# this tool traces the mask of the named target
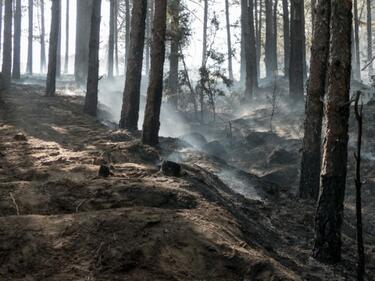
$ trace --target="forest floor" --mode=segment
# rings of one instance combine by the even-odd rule
[[[345,218],[343,229],[343,261],[335,266],[322,265],[310,258],[313,239],[314,204],[296,197],[301,140],[301,122],[304,111],[299,107],[292,110],[281,105],[270,129],[270,107],[261,103],[247,111],[219,115],[215,125],[189,124],[190,132],[180,138],[161,138],[160,147],[156,149],[142,145],[137,134],[132,135],[125,131],[111,130],[100,122],[82,113],[82,97],[61,95],[53,98],[43,97],[43,87],[30,85],[14,85],[10,91],[0,94],[0,280],[250,280],[355,280],[355,262],[356,258],[353,173],[354,163],[352,153],[355,143],[351,142]],[[364,228],[367,264],[367,280],[375,280],[375,104],[365,108],[363,176],[366,181],[363,188],[364,214]],[[159,169],[163,159],[178,161],[183,168],[180,177],[165,176]],[[111,174],[108,178],[99,177],[98,173],[101,163],[111,167]],[[351,135],[355,134],[356,126],[353,118],[350,123]]]

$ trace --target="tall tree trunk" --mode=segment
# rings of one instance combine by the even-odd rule
[[[204,67],[206,66],[207,52],[207,36],[208,18],[208,0],[204,0],[204,11],[203,30],[203,40],[202,49],[202,61],[201,66]]]
[[[90,31],[89,54],[89,58],[87,84],[85,100],[84,108],[84,112],[92,116],[96,116],[97,112],[98,94],[99,70],[99,55],[100,33],[101,9],[101,0],[95,0],[93,4],[92,10],[91,25]]]
[[[110,14],[109,31],[108,50],[108,57],[107,70],[108,78],[111,79],[113,78],[114,60],[114,40],[115,16],[115,0],[110,0]]]
[[[0,53],[2,49],[2,35],[1,37],[2,32],[3,16],[3,0],[0,0]]]
[[[66,0],[66,31],[65,48],[65,56],[64,69],[64,73],[68,74],[69,62],[69,18],[70,4],[70,0]]]
[[[323,111],[323,101],[325,94],[327,69],[328,63],[330,32],[331,2],[326,0],[318,0],[314,14],[314,26],[313,39],[311,51],[310,70],[310,77],[307,92],[304,132],[303,147],[299,192],[301,198],[312,198],[317,200],[319,193],[321,158],[321,135]]]
[[[369,75],[370,79],[373,74],[373,64],[371,61],[373,56],[372,47],[372,24],[371,26],[372,21],[372,17],[371,0],[367,0],[367,59],[369,63],[370,63],[368,67]]]
[[[5,0],[4,17],[4,34],[3,53],[2,76],[2,85],[1,85],[3,89],[9,89],[11,84],[11,79],[12,57],[12,0]]]
[[[140,100],[140,91],[142,72],[142,68],[145,33],[145,23],[147,11],[147,0],[138,0],[133,2],[133,6],[131,22],[131,28],[129,52],[127,64],[125,87],[123,95],[123,102],[120,122],[119,126],[123,129],[133,130],[133,131],[138,129],[138,125]]]
[[[147,92],[147,100],[143,128],[142,140],[144,144],[153,145],[157,145],[159,141],[158,137],[160,125],[160,113],[162,100],[163,86],[163,69],[165,57],[165,46],[166,24],[166,16],[167,0],[158,0],[155,6],[155,14],[153,24],[153,30],[151,62],[151,67],[148,91]]]
[[[283,8],[283,25],[284,45],[284,73],[285,77],[288,77],[289,73],[290,50],[290,32],[289,11],[289,1],[287,0],[282,0]]]
[[[313,257],[322,262],[329,263],[335,263],[341,261],[341,228],[343,220],[343,210],[347,170],[348,125],[350,106],[349,98],[350,94],[351,48],[352,12],[352,0],[331,0],[331,28],[330,51],[330,63],[328,67],[328,79],[327,104],[325,108],[326,123],[325,128],[325,140],[323,150],[321,181],[321,193],[319,197],[315,220],[315,240],[313,252]]]
[[[126,75],[126,71],[128,62],[129,53],[130,49],[130,5],[129,1],[131,0],[125,0],[125,40],[125,73]]]
[[[260,63],[262,42],[262,35],[263,19],[262,14],[263,16],[263,4],[262,6],[263,0],[259,0],[259,11],[258,26],[258,30],[256,38],[257,57],[257,63],[256,61],[258,72],[257,77],[258,75],[258,81],[260,78]]]
[[[118,77],[119,73],[119,58],[118,41],[118,0],[115,0],[115,14],[114,19],[115,17],[114,24],[114,36],[115,58],[115,64],[116,74]]]
[[[152,19],[151,19],[153,11],[153,1],[149,0],[148,5],[148,11],[146,17],[146,33],[145,38],[146,36],[145,43],[145,71],[146,77],[149,73],[150,69],[150,53],[151,31],[151,23]]]
[[[277,47],[277,38],[278,34],[277,29],[277,20],[278,0],[274,0],[273,15],[273,27],[272,46],[272,66],[274,75],[277,76],[278,74],[278,66]]]
[[[244,47],[246,73],[245,80],[245,97],[248,99],[252,98],[254,89],[256,86],[257,74],[255,70],[256,64],[255,38],[253,20],[252,15],[251,15],[253,11],[252,0],[250,2],[250,7],[247,0],[241,0],[241,30],[242,34],[241,38],[245,41],[242,43]]]
[[[303,16],[302,16],[304,9],[302,0],[291,0],[291,18],[290,41],[291,39],[290,48],[289,79],[289,93],[291,98],[295,100],[302,100],[304,96],[303,59],[304,55],[303,54],[303,40],[304,33],[303,26]]]
[[[79,0],[77,3],[77,12],[76,35],[75,58],[75,81],[80,84],[86,83],[88,68],[89,39],[91,27],[91,16],[92,12],[93,0],[87,0],[83,1]]]
[[[13,60],[13,71],[12,76],[14,80],[19,80],[21,77],[20,66],[20,62],[21,40],[21,25],[22,13],[21,0],[16,0],[16,6],[14,18],[14,39]]]
[[[250,60],[252,85],[253,90],[257,88],[258,88],[258,70],[256,61],[257,59],[256,41],[256,37],[254,21],[254,0],[249,0],[248,3],[248,17],[249,25],[248,23],[249,37],[249,44]]]
[[[179,62],[179,46],[181,38],[179,16],[180,18],[180,0],[175,0],[170,2],[171,24],[171,39],[170,56],[169,60],[170,64],[168,89],[170,97],[170,102],[176,109],[178,105],[178,84]]]
[[[41,55],[40,72],[43,74],[46,68],[46,56],[45,37],[45,17],[44,0],[40,0],[41,18],[41,32],[40,36],[41,46],[41,50],[40,57]]]
[[[34,6],[33,0],[28,0],[28,49],[27,62],[27,66],[26,73],[28,74],[32,74],[33,72],[33,4]]]
[[[273,9],[272,0],[265,0],[265,5],[266,27],[266,31],[265,52],[265,56],[266,74],[266,78],[268,79],[272,79],[274,75],[273,70],[274,72],[273,57],[273,40],[274,32],[273,13]]]
[[[59,24],[58,41],[57,55],[56,68],[56,76],[58,79],[61,75],[61,58],[62,50],[61,52],[62,46],[62,25],[61,21],[62,17],[61,14],[61,0],[60,1],[60,9],[59,7],[60,14],[59,18],[60,22]]]
[[[56,80],[57,62],[57,58],[58,40],[60,28],[59,26],[61,22],[60,18],[61,14],[60,7],[61,9],[61,0],[52,0],[52,15],[50,35],[49,44],[49,53],[48,68],[46,84],[46,96],[54,96],[56,88]]]
[[[227,41],[227,45],[228,65],[228,69],[229,79],[234,80],[233,71],[233,66],[232,57],[233,53],[232,52],[231,33],[231,26],[229,12],[229,0],[225,0],[225,7],[226,23]]]
[[[356,0],[354,0],[354,27],[355,55],[355,64],[354,71],[355,69],[354,78],[360,81],[361,79],[361,70],[360,53],[359,34],[359,27],[358,8],[358,1]]]

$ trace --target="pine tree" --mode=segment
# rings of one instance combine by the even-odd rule
[[[99,54],[100,32],[101,10],[101,0],[95,0],[93,4],[92,10],[91,25],[90,35],[89,50],[89,62],[86,93],[85,100],[84,108],[84,112],[92,116],[96,116],[97,112],[98,94],[99,68]]]
[[[323,148],[323,152],[321,178],[321,193],[319,197],[315,220],[315,240],[313,252],[313,257],[320,261],[327,263],[335,263],[340,261],[341,257],[341,230],[343,219],[343,213],[347,168],[348,130],[348,123],[350,107],[349,97],[350,93],[351,53],[352,9],[352,0],[331,0],[331,27],[330,50],[330,57],[328,69],[328,79],[327,102],[325,109],[325,116],[326,120],[325,131],[325,140]]]
[[[165,46],[166,24],[166,18],[167,0],[158,0],[155,6],[155,12],[153,24],[153,29],[151,61],[151,66],[148,91],[147,92],[147,100],[143,128],[142,140],[144,144],[153,145],[153,146],[159,143],[158,137],[160,125],[160,113],[162,100],[163,86],[163,71],[165,56]]]
[[[120,123],[120,128],[131,130],[137,130],[138,128],[139,111],[141,78],[142,74],[142,68],[145,33],[145,23],[147,11],[147,0],[133,1],[133,7],[131,21],[130,43],[127,61],[126,79],[123,97],[123,102]]]
[[[46,96],[55,96],[56,84],[57,60],[58,39],[59,35],[60,27],[59,28],[60,22],[61,11],[60,13],[61,4],[61,0],[52,0],[52,15],[50,35],[49,44],[49,53],[48,68],[46,84]]]

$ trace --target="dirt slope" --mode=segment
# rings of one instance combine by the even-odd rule
[[[190,157],[184,160],[182,177],[165,177],[159,170],[161,158],[173,154],[174,147],[181,149],[181,142],[171,139],[164,139],[159,150],[141,145],[137,137],[124,132],[114,132],[81,113],[80,98],[59,96],[55,98],[42,98],[40,87],[30,86],[16,86],[8,93],[1,93],[0,114],[0,280],[355,280],[353,226],[346,223],[344,240],[345,244],[343,264],[328,268],[309,259],[312,239],[313,206],[297,200],[283,188],[259,177],[236,170],[223,161],[194,150],[189,152]],[[217,176],[212,174],[221,170],[239,174],[255,188],[260,200],[252,200],[236,193]],[[101,163],[111,164],[112,177],[102,178],[97,176]],[[368,252],[369,266],[369,281],[374,274],[374,252]],[[373,238],[368,237],[369,246],[375,245]]]

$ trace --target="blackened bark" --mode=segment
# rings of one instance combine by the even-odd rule
[[[87,0],[83,1],[77,1],[77,12],[76,35],[75,58],[75,81],[80,84],[86,83],[88,68],[88,64],[89,42],[90,32],[88,32],[91,28],[91,16],[92,12],[93,0]]]
[[[16,0],[16,6],[14,18],[14,39],[13,60],[13,67],[12,78],[15,80],[19,80],[21,77],[20,66],[20,62],[21,40],[21,23],[22,13],[21,0]]]
[[[40,36],[41,46],[41,51],[40,55],[41,57],[40,68],[40,72],[42,73],[45,71],[46,67],[46,56],[45,37],[45,17],[44,4],[44,0],[40,0],[41,18],[41,32]]]
[[[155,6],[155,14],[153,24],[153,33],[151,53],[151,66],[148,91],[147,92],[147,99],[143,129],[142,139],[143,143],[154,146],[159,143],[158,136],[160,125],[160,113],[162,100],[163,86],[163,69],[165,57],[165,45],[166,23],[166,16],[167,0],[158,0]]]
[[[289,73],[290,52],[290,31],[289,10],[289,1],[287,0],[282,0],[283,8],[283,21],[284,51],[284,73],[285,77],[288,77]]]
[[[291,39],[290,48],[289,78],[289,93],[291,98],[295,100],[302,100],[304,96],[303,60],[304,56],[303,51],[304,46],[303,43],[304,42],[303,15],[302,16],[304,9],[303,4],[303,0],[291,0],[291,8],[290,41]]]
[[[365,256],[363,236],[362,215],[362,203],[361,194],[362,190],[361,169],[361,154],[362,142],[363,120],[363,105],[359,105],[359,101],[361,93],[362,92],[358,92],[356,97],[355,104],[355,115],[357,122],[358,126],[357,141],[357,150],[355,155],[356,163],[356,175],[355,179],[356,191],[356,216],[357,224],[356,228],[357,248],[357,281],[363,281],[365,272]]]
[[[180,56],[179,53],[179,46],[181,38],[179,22],[180,14],[180,0],[175,0],[170,2],[171,26],[171,35],[170,58],[169,57],[170,66],[168,83],[169,101],[176,109],[178,105],[178,83],[179,61]]]
[[[60,13],[61,4],[61,0],[52,0],[52,15],[50,35],[49,44],[49,55],[48,68],[46,84],[46,96],[54,96],[56,88],[56,80],[57,60],[58,38],[58,34],[60,30],[60,19],[61,11]]]
[[[351,41],[352,19],[352,0],[331,0],[331,24],[330,57],[328,69],[328,80],[327,103],[325,109],[326,122],[325,129],[325,140],[323,150],[321,181],[321,193],[319,197],[315,220],[315,237],[313,253],[313,257],[322,262],[334,264],[341,260],[341,230],[343,219],[343,210],[346,180],[347,168],[348,128],[349,110],[350,104],[349,100],[351,64]]]
[[[123,102],[120,122],[119,124],[120,128],[131,130],[137,130],[138,128],[140,93],[140,88],[142,72],[142,68],[145,33],[145,23],[147,11],[147,0],[133,1],[133,6],[131,22],[131,28],[129,52],[127,60],[127,65],[125,87],[123,95]]]
[[[227,47],[228,65],[228,69],[229,79],[234,80],[233,69],[233,65],[232,58],[233,54],[232,52],[231,33],[231,26],[229,12],[229,0],[225,0],[225,8],[226,22],[227,42]]]
[[[330,1],[322,0],[318,0],[315,7],[314,18],[315,19],[314,26],[313,39],[311,51],[310,70],[310,77],[307,92],[304,132],[302,160],[301,165],[301,173],[299,191],[301,198],[312,198],[317,200],[319,193],[321,157],[321,137],[323,110],[323,102],[325,94],[329,50],[330,30],[331,5]]]
[[[110,0],[110,15],[109,30],[108,49],[108,57],[107,70],[108,78],[111,79],[113,78],[114,62],[114,47],[115,19],[115,0]]]
[[[64,73],[68,74],[69,60],[69,20],[70,4],[70,0],[66,0],[66,26],[65,51],[65,56],[64,69]]]
[[[33,72],[33,4],[34,6],[33,0],[29,0],[28,3],[28,47],[27,64],[26,73],[28,74],[32,74]]]
[[[97,112],[98,95],[99,69],[99,55],[100,33],[101,9],[101,0],[95,0],[93,3],[92,12],[90,33],[89,52],[89,62],[86,93],[85,100],[84,108],[84,112],[92,116],[96,116]]]
[[[3,53],[2,76],[2,85],[1,85],[3,89],[9,89],[11,84],[11,79],[12,57],[12,0],[5,0],[4,17],[4,32]]]

